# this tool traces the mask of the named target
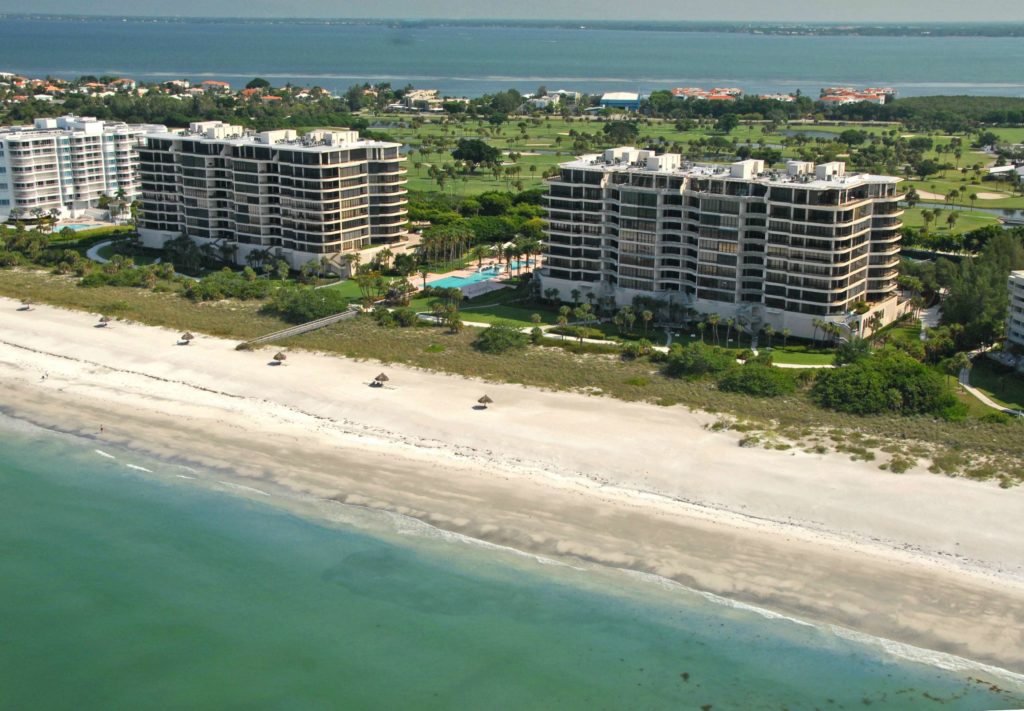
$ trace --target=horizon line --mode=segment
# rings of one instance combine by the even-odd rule
[[[998,19],[982,20],[889,21],[868,19],[852,20],[811,21],[792,19],[762,20],[703,19],[697,20],[657,19],[609,19],[572,17],[550,18],[505,17],[356,17],[319,15],[275,16],[199,15],[116,14],[81,12],[40,12],[0,11],[0,18],[84,18],[111,19],[238,20],[249,22],[303,20],[361,22],[373,23],[432,22],[454,22],[477,23],[483,22],[530,23],[534,24],[555,23],[650,24],[685,25],[717,24],[743,26],[775,26],[786,25],[836,27],[886,26],[893,27],[974,26],[996,25],[1005,26],[1024,25],[1024,19],[1007,21]]]

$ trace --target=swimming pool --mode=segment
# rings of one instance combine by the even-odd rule
[[[439,288],[459,288],[484,281],[488,281],[497,278],[498,273],[488,270],[463,277],[455,276],[447,277],[437,280],[428,283],[428,286]]]
[[[457,276],[445,277],[434,281],[428,282],[428,286],[436,288],[459,288],[484,281],[496,279],[506,272],[494,267],[485,267],[481,271],[462,277]],[[510,264],[512,273],[519,267],[520,262],[514,261]],[[533,260],[525,261],[522,262],[522,267],[526,267],[533,264]]]
[[[59,232],[65,229],[69,229],[76,232],[80,231],[96,229],[99,228],[109,226],[104,224],[59,224],[54,226],[53,232],[59,234]]]

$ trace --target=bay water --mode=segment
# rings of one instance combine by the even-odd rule
[[[0,423],[0,709],[589,709],[926,709],[1009,709],[1024,706],[1022,678],[960,660],[754,610],[652,578],[546,560],[448,535],[414,521],[352,507],[283,498],[261,484],[239,480],[224,472],[200,471],[85,438],[45,431],[6,418]]]
[[[821,87],[834,85],[893,86],[903,95],[954,94],[1024,96],[1024,40],[1018,37],[939,36],[797,36],[712,32],[636,30],[612,25],[574,28],[556,27],[405,25],[276,20],[98,19],[0,16],[0,70],[72,78],[85,74],[116,74],[152,82],[177,78],[226,80],[238,89],[256,75],[276,84],[317,85],[339,92],[356,83],[385,81],[439,89],[445,94],[474,96],[509,88],[531,93],[540,86],[594,93],[614,90],[646,92],[680,86],[737,86],[750,93],[802,91],[815,97]]]

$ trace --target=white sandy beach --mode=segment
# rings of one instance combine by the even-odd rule
[[[281,368],[267,365],[275,349],[235,352],[235,342],[200,336],[189,347],[176,346],[176,332],[118,322],[99,329],[92,315],[40,306],[23,313],[14,300],[0,299],[0,367],[6,412],[34,422],[189,461],[199,467],[232,467],[259,489],[261,482],[301,494],[400,512],[466,535],[550,556],[569,556],[661,575],[693,587],[795,615],[1024,672],[1024,491],[919,472],[897,475],[839,456],[739,448],[736,435],[704,429],[713,418],[684,410],[498,384],[295,351]],[[367,385],[382,368],[392,378],[385,389]],[[484,392],[496,401],[486,412],[473,407]]]

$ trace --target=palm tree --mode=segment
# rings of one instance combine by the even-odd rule
[[[946,220],[949,229],[951,232],[959,218],[959,212],[955,211],[951,211],[947,217]]]
[[[867,321],[867,325],[872,335],[876,334],[882,327],[884,323],[884,320],[881,312],[875,311]]]
[[[791,330],[788,328],[784,328],[781,332],[783,339],[784,343],[783,347],[786,348],[787,346],[788,338],[791,334]]]
[[[974,207],[974,206],[979,196],[976,192],[969,194],[969,198],[971,205],[973,211]]]
[[[717,328],[720,321],[720,317],[717,313],[713,313],[707,316],[707,322],[711,327],[713,331],[714,342],[717,346],[719,342],[719,336]]]
[[[701,342],[704,343],[704,333],[707,326],[706,322],[702,321],[697,324],[696,328],[700,334]]]
[[[926,234],[930,231],[930,225],[935,220],[935,216],[930,209],[924,209],[921,214],[924,224],[924,230]]]
[[[964,371],[969,371],[972,366],[971,360],[968,354],[961,351],[949,358],[945,363],[947,375],[957,378],[959,378]]]
[[[768,348],[770,349],[772,345],[772,338],[775,332],[774,327],[770,324],[768,324],[762,328],[768,343]]]
[[[735,319],[730,318],[726,320],[727,330],[726,338],[727,340],[727,345],[731,340],[731,332],[735,323]]]
[[[644,324],[644,335],[646,339],[648,333],[649,325],[653,318],[654,314],[649,310],[644,310],[641,314],[642,319]]]

